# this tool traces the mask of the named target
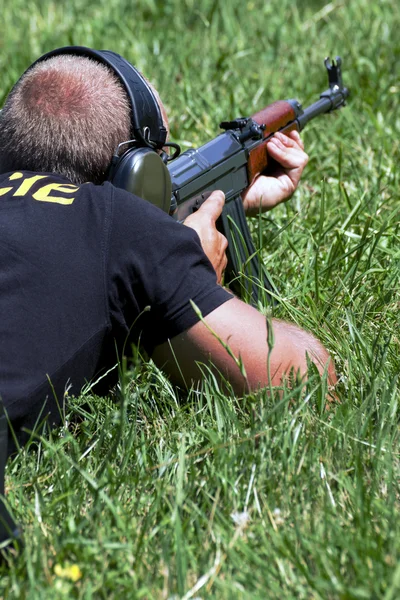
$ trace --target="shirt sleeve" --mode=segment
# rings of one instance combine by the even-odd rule
[[[200,239],[194,230],[179,223],[155,206],[129,193],[106,184],[110,188],[112,197],[111,225],[109,230],[107,286],[111,324],[120,343],[141,342],[150,354],[156,346],[178,335],[195,324],[199,319],[191,304],[192,300],[204,317],[233,296],[217,283],[216,274],[201,246]]]

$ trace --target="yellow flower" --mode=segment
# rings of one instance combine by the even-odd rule
[[[54,573],[59,577],[63,579],[68,579],[72,581],[72,582],[76,582],[82,577],[82,573],[78,565],[75,564],[71,565],[67,564],[64,568],[60,564],[56,564],[54,568]]]

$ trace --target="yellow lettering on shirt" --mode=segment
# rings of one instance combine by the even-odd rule
[[[75,198],[63,198],[55,196],[50,196],[51,192],[56,191],[67,194],[71,194],[76,192],[80,188],[72,184],[64,184],[52,183],[42,187],[36,192],[33,194],[33,198],[38,201],[50,202],[64,205],[68,205],[72,204]]]
[[[71,197],[64,198],[60,196],[51,195],[52,192],[57,192],[61,194],[66,194],[69,196],[77,191],[80,188],[72,184],[56,183],[50,183],[39,188],[32,196],[35,200],[66,205],[72,204],[75,198]],[[16,189],[10,186],[0,188],[0,197],[14,190],[13,197],[23,197],[28,193],[36,182],[42,179],[48,179],[49,175],[36,175],[24,178],[23,172],[16,172],[9,176],[8,181],[16,181],[24,179]]]
[[[12,196],[24,196],[30,189],[34,184],[35,182],[39,180],[48,177],[45,175],[37,175],[25,179]],[[15,175],[19,175],[17,172],[10,177],[10,181],[12,179],[16,179]]]
[[[48,177],[44,175],[37,175],[32,177],[26,178],[16,190],[12,196],[24,196],[30,189],[35,182],[39,180]],[[8,181],[12,181],[19,180],[23,178],[23,173],[19,172],[14,172],[8,179]],[[13,190],[13,187],[6,187],[4,188],[0,188],[0,196],[4,195],[9,192]]]
[[[19,172],[14,172],[8,179],[8,181],[13,181],[11,180],[19,179],[23,177],[23,174]],[[13,189],[12,187],[6,187],[4,188],[0,188],[0,196],[2,196],[4,195]]]

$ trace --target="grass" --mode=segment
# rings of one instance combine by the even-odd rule
[[[323,57],[342,55],[344,80],[353,93],[345,110],[313,121],[303,134],[311,159],[301,187],[291,201],[262,217],[262,231],[254,224],[254,239],[262,238],[264,259],[282,298],[273,313],[317,333],[334,357],[340,377],[338,405],[325,410],[326,382],[311,372],[307,390],[262,391],[241,399],[220,390],[210,375],[205,377],[203,391],[186,393],[173,388],[155,367],[138,359],[123,378],[124,400],[121,404],[86,393],[70,400],[63,427],[42,439],[38,447],[23,450],[7,464],[7,503],[24,531],[25,549],[0,568],[0,595],[5,598],[234,598],[393,599],[400,598],[399,441],[399,191],[400,125],[399,108],[400,8],[396,0],[337,2],[178,0],[31,2],[0,2],[3,24],[0,41],[1,101],[22,71],[44,51],[71,43],[119,51],[156,83],[170,110],[172,138],[185,146],[202,144],[217,134],[220,120],[253,113],[278,98],[296,97],[306,106],[326,87]]]

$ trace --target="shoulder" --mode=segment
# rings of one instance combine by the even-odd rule
[[[200,241],[196,232],[190,228],[183,225],[161,209],[147,201],[131,193],[106,182],[99,186],[111,201],[112,225],[112,233],[120,239],[122,235],[126,240],[135,241],[135,245],[145,242],[146,246],[157,244],[161,248],[171,243],[175,244],[183,240],[201,247]]]

